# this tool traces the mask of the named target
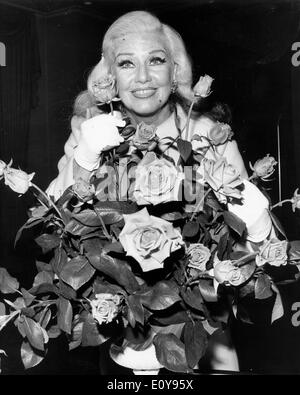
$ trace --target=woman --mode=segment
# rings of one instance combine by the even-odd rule
[[[195,98],[192,86],[192,67],[183,42],[179,34],[172,28],[161,23],[155,16],[143,11],[136,11],[123,15],[110,26],[103,39],[101,60],[92,71],[88,80],[88,90],[77,98],[74,115],[71,122],[72,132],[65,146],[65,154],[58,164],[59,176],[50,184],[47,193],[58,199],[66,188],[80,178],[88,180],[99,165],[100,154],[107,148],[119,145],[121,141],[116,134],[117,126],[125,125],[122,117],[129,117],[134,127],[142,122],[154,125],[157,129],[156,133],[160,140],[160,148],[176,161],[179,155],[175,145],[168,149],[164,137],[176,138],[181,131],[183,138],[195,142],[195,149],[201,148],[207,158],[214,158],[215,153],[207,142],[207,137],[218,124],[214,116],[192,116],[189,127],[185,127],[187,118],[187,108]],[[257,243],[263,241],[271,231],[271,220],[265,215],[268,203],[258,190],[250,191],[245,198],[244,206],[246,214],[240,208],[238,215],[249,222],[249,241]],[[96,105],[97,81],[113,76],[120,101],[118,105],[120,111],[115,111],[113,115],[101,114],[101,108]],[[238,363],[234,352],[230,346],[227,338],[224,333],[217,341],[213,342],[212,360],[214,369],[238,370]],[[247,173],[236,142],[232,139],[218,144],[217,154],[226,158],[228,163],[237,168],[243,180],[247,178]],[[250,217],[248,208],[249,204],[253,208]],[[245,191],[250,188],[246,185]],[[254,202],[259,201],[259,206]]]

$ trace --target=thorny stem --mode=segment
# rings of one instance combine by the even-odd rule
[[[283,203],[287,203],[288,202],[293,203],[293,200],[291,199],[286,199],[284,200],[279,202],[274,205],[269,209],[272,210],[276,207],[279,206],[281,207]]]
[[[59,210],[53,201],[49,198],[47,194],[43,191],[35,184],[31,182],[30,185],[31,186],[37,190],[50,204],[55,210],[58,214],[61,219],[62,219],[61,214]]]
[[[185,126],[186,130],[186,135],[188,139],[188,137],[189,125],[192,111],[193,107],[197,100],[195,100],[197,99],[193,100],[190,106],[189,111],[187,116],[186,127]]]
[[[211,191],[211,188],[209,188],[199,202],[196,207],[196,208],[191,217],[191,221],[193,221],[194,218],[197,213],[198,210],[205,199],[210,191]]]

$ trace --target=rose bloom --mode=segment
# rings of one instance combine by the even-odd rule
[[[111,102],[115,98],[117,93],[115,81],[114,77],[110,74],[107,75],[107,76],[93,82],[93,87],[92,85],[93,93],[94,95],[99,102],[103,104]]]
[[[244,278],[243,277],[240,268],[237,267],[233,265],[233,264],[230,260],[226,260],[224,261],[218,261],[214,266],[214,276],[218,283],[227,285],[238,286],[244,282]]]
[[[282,241],[274,238],[273,239],[265,241],[263,245],[260,247],[260,251],[256,257],[256,262],[257,266],[261,266],[265,264],[265,263],[269,263],[270,265],[278,267],[282,265],[287,265],[287,248],[288,244],[286,240]]]
[[[291,200],[292,204],[292,209],[294,213],[296,209],[300,209],[300,194],[298,194],[298,192],[299,188],[298,187],[295,191],[293,196]]]
[[[148,125],[143,122],[137,125],[137,127],[136,132],[133,138],[133,145],[137,148],[141,150],[146,150],[153,141],[155,140],[157,127],[153,125]]]
[[[132,256],[140,265],[143,271],[146,272],[151,270],[163,268],[163,263],[165,259],[169,257],[171,253],[181,248],[184,243],[181,235],[179,231],[173,227],[173,225],[167,221],[157,217],[150,216],[146,208],[145,208],[133,214],[124,215],[125,225],[120,234],[119,239],[128,256]]]
[[[81,178],[79,178],[76,183],[72,186],[72,188],[74,192],[81,200],[85,201],[89,201],[93,197],[95,193],[95,189],[94,185],[91,184]]]
[[[119,312],[120,306],[122,299],[121,295],[114,295],[107,293],[95,294],[96,299],[91,300],[90,302],[92,309],[92,313],[93,317],[100,325],[104,323],[108,323],[112,321],[116,317]]]
[[[187,250],[187,254],[189,259],[188,263],[188,267],[191,268],[195,269],[199,271],[205,271],[206,269],[206,264],[208,261],[211,255],[210,251],[207,247],[200,243],[193,243],[195,244],[190,244],[190,245]]]
[[[21,170],[12,168],[11,167],[7,167],[4,171],[4,177],[6,186],[7,185],[15,192],[22,194],[26,193],[28,189],[31,185],[31,181],[34,177],[35,173],[28,174],[25,172]]]
[[[194,87],[193,90],[195,97],[200,97],[205,98],[211,94],[211,85],[214,79],[208,75],[204,75],[206,76],[201,76],[199,80]]]
[[[155,205],[171,201],[177,201],[180,197],[180,189],[183,178],[183,174],[170,162],[164,158],[158,159],[154,152],[148,152],[136,168],[135,175],[136,176],[133,194],[133,197],[136,201],[138,205],[142,205],[151,204]]]
[[[254,172],[254,176],[261,178],[264,180],[273,174],[275,170],[274,167],[277,163],[274,157],[270,156],[270,154],[267,154],[264,158],[257,160],[253,166],[251,165],[253,164],[249,163],[250,167]]]
[[[217,197],[222,203],[226,203],[227,201],[226,197],[233,197],[238,199],[241,198],[241,192],[236,188],[242,184],[243,182],[237,169],[231,165],[227,163],[226,159],[222,157],[216,161],[210,160],[202,161],[203,165],[203,172],[205,180],[215,192]]]
[[[220,122],[217,122],[208,133],[208,137],[213,145],[220,145],[225,143],[226,141],[231,139],[233,135],[231,128],[228,124]]]

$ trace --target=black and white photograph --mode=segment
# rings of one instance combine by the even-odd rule
[[[104,391],[119,390],[138,392],[145,390],[199,390],[198,380],[205,376],[300,375],[300,0],[0,0],[0,376],[98,375]]]

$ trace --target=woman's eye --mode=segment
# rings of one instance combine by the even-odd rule
[[[166,63],[166,59],[161,57],[156,56],[156,57],[151,58],[150,60],[150,64],[153,65],[160,65]]]
[[[118,67],[123,68],[130,68],[134,67],[134,65],[132,61],[128,60],[123,60],[118,63]]]

